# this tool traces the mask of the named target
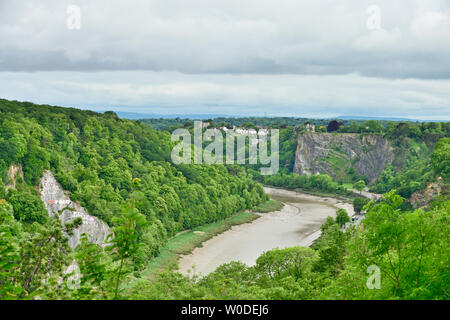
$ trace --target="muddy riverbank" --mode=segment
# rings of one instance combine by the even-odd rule
[[[281,248],[293,246],[310,246],[320,235],[320,227],[325,221],[328,216],[335,217],[336,209],[345,208],[351,217],[353,213],[353,206],[341,200],[329,197],[320,197],[283,189],[269,188],[264,188],[266,193],[273,199],[283,202],[285,206],[279,211],[262,214],[260,218],[250,223],[236,226],[225,232],[203,243],[202,247],[194,249],[191,254],[183,256],[179,259],[179,271],[184,274],[194,274],[205,275],[213,271],[220,265],[233,261],[240,261],[250,266],[255,264],[257,257],[264,252],[277,247]]]

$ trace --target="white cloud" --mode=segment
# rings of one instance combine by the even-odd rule
[[[432,52],[437,49],[432,44],[438,41],[442,41],[447,38],[446,43],[448,43],[450,38],[450,13],[437,12],[433,11],[428,11],[421,14],[414,19],[411,24],[411,33],[413,37],[422,43],[423,49],[429,52]]]
[[[360,37],[355,40],[355,48],[362,51],[370,51],[391,49],[394,46],[401,40],[402,36],[401,30],[397,27],[390,31],[382,29],[378,30],[374,30],[367,34]]]

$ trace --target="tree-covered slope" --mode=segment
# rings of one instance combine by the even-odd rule
[[[160,276],[157,281],[143,281],[126,292],[127,297],[133,299],[242,299],[303,300],[323,299],[336,300],[376,300],[381,299],[394,300],[449,299],[450,274],[448,267],[450,257],[448,247],[450,204],[449,198],[436,204],[427,210],[402,210],[404,199],[390,191],[378,202],[371,201],[366,207],[367,213],[362,226],[351,226],[344,231],[340,227],[338,221],[330,217],[322,227],[322,235],[312,248],[294,247],[281,249],[277,248],[264,253],[256,260],[256,265],[250,267],[240,262],[232,262],[218,267],[216,271],[200,279],[191,279],[178,273],[168,272]]]
[[[109,223],[123,200],[127,199],[131,190],[131,180],[138,176],[142,181],[142,189],[148,202],[139,209],[149,217],[153,215],[163,221],[170,234],[200,224],[210,222],[251,206],[251,201],[240,197],[244,191],[253,192],[257,202],[263,193],[261,188],[242,175],[229,175],[225,167],[195,165],[187,167],[175,167],[170,162],[170,154],[172,143],[167,132],[156,131],[141,123],[120,119],[111,112],[100,114],[93,112],[0,100],[0,167],[6,184],[6,171],[13,163],[22,165],[25,184],[37,185],[45,169],[51,169],[65,189],[70,191],[72,200],[79,201],[93,214]]]
[[[168,132],[159,132],[140,122],[119,119],[113,112],[100,113],[23,102],[0,100],[0,195],[5,212],[12,212],[15,220],[19,222],[25,233],[13,233],[17,241],[23,237],[30,239],[35,236],[36,228],[47,228],[51,222],[38,193],[37,186],[45,170],[50,170],[68,193],[72,201],[79,202],[90,214],[98,217],[111,226],[115,226],[115,218],[121,216],[124,207],[136,191],[140,196],[133,201],[136,210],[145,217],[147,224],[140,232],[137,240],[143,246],[134,258],[134,269],[142,268],[150,257],[155,256],[168,237],[186,229],[220,220],[258,204],[266,197],[261,186],[246,176],[243,171],[234,171],[231,175],[225,166],[196,165],[179,167],[170,164],[172,144]],[[13,176],[7,174],[11,167],[20,168],[20,173]],[[140,184],[133,186],[132,179],[139,179]],[[14,179],[15,188],[8,188]]]

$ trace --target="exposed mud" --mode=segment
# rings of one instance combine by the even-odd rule
[[[180,273],[189,274],[205,275],[213,271],[220,265],[233,261],[240,261],[250,266],[255,264],[257,257],[264,252],[277,247],[281,248],[293,246],[310,246],[320,235],[320,227],[325,221],[328,216],[335,217],[337,208],[345,208],[351,217],[353,213],[353,206],[337,199],[313,196],[283,189],[265,188],[265,192],[275,199],[282,202],[286,205],[279,211],[264,214],[258,219],[250,223],[236,226],[225,232],[216,236],[205,242],[201,248],[197,248],[190,254],[181,257],[179,261]]]

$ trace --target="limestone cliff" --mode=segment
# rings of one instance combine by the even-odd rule
[[[393,149],[389,142],[381,136],[375,135],[346,134],[332,133],[315,133],[310,132],[299,135],[295,159],[294,172],[301,174],[305,173],[309,175],[318,173],[327,174],[335,178],[339,178],[344,174],[352,166],[358,175],[367,175],[370,182],[374,182],[382,171],[393,161],[394,157]]]
[[[438,177],[436,181],[429,184],[425,190],[422,190],[414,192],[411,196],[410,201],[414,208],[418,208],[420,207],[427,206],[432,199],[442,194],[444,190],[445,186],[444,182],[442,178],[443,177]]]
[[[73,250],[80,242],[81,235],[85,233],[87,234],[89,241],[101,245],[105,245],[105,241],[110,232],[110,230],[108,226],[97,218],[89,215],[83,207],[71,201],[69,197],[64,192],[62,186],[58,183],[53,175],[50,171],[45,171],[39,186],[41,197],[48,211],[50,216],[54,217],[58,212],[62,212],[59,217],[62,223],[72,222],[75,218],[79,217],[83,219],[83,224],[75,230],[73,236],[69,237],[69,244]]]

